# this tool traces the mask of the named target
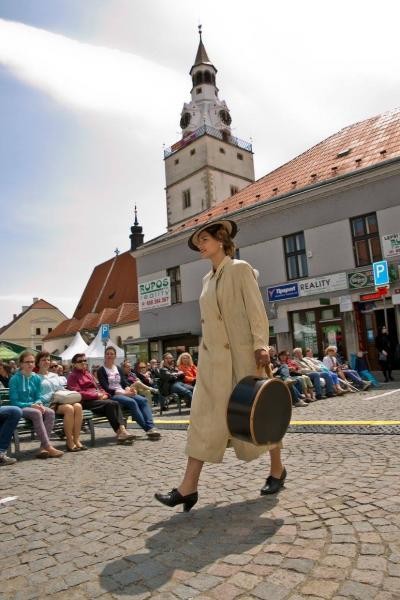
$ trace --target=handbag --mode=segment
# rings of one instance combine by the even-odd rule
[[[383,351],[379,352],[379,360],[382,361],[386,361],[387,359],[387,353],[386,355]]]
[[[57,390],[53,396],[52,401],[57,404],[72,404],[77,403],[81,401],[81,394],[77,392],[69,390]]]

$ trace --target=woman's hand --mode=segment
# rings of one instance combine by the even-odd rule
[[[31,407],[36,409],[43,414],[45,411],[44,407],[40,404],[32,404]]]
[[[262,367],[266,366],[270,364],[270,356],[268,351],[264,349],[257,349],[255,352],[255,359],[257,367]]]

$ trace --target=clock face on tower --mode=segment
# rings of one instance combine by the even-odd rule
[[[228,126],[231,124],[232,120],[230,115],[228,111],[226,110],[221,110],[219,113],[220,118],[223,123]]]
[[[182,115],[180,122],[180,125],[182,129],[184,129],[188,127],[190,123],[191,117],[190,113],[186,112]]]

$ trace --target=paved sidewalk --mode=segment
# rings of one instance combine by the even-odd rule
[[[107,428],[97,428],[98,448],[46,461],[33,460],[36,443],[23,441],[23,458],[16,466],[0,470],[0,497],[18,496],[17,500],[0,506],[0,598],[21,600],[30,598],[89,599],[97,597],[123,599],[256,599],[330,599],[389,600],[400,599],[400,440],[398,435],[287,434],[283,456],[289,474],[285,489],[275,498],[258,496],[269,466],[265,457],[247,464],[237,462],[229,449],[222,465],[206,465],[201,482],[199,504],[188,514],[161,506],[152,499],[156,490],[166,491],[178,483],[185,465],[184,452],[186,431],[165,431],[160,441],[137,440],[132,447],[116,446]],[[295,417],[310,418],[399,418],[400,391],[383,397],[388,388],[376,392],[317,402],[304,409],[296,409]]]

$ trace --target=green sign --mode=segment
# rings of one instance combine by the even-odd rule
[[[367,268],[362,270],[347,272],[348,285],[349,289],[361,289],[365,288],[374,287],[374,281],[373,272],[372,268]]]

